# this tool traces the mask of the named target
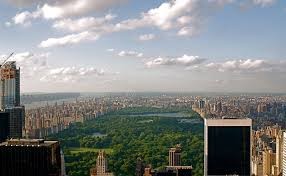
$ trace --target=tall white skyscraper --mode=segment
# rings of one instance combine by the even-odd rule
[[[96,167],[91,169],[90,174],[90,176],[114,176],[113,173],[109,172],[108,171],[108,167],[106,155],[104,151],[100,150],[98,154],[97,160],[96,163]]]

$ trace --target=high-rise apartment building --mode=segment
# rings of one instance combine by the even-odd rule
[[[174,148],[170,148],[169,153],[169,166],[181,166],[181,149],[180,145],[176,145],[176,147]]]
[[[22,106],[20,106],[20,69],[16,67],[16,62],[14,61],[10,61],[12,62],[7,62],[3,65],[0,68],[0,109],[1,111],[9,113],[9,132],[8,136],[11,138],[22,138],[22,132],[24,124],[25,108]]]
[[[263,175],[271,175],[272,171],[272,167],[275,166],[275,159],[276,161],[275,153],[272,153],[274,152],[270,149],[265,149],[265,151],[263,151]]]
[[[278,135],[276,137],[276,164],[278,172],[278,174],[281,174],[282,172],[282,165],[283,149],[283,132],[281,129],[278,133]]]
[[[282,170],[283,176],[286,176],[286,132],[284,132],[283,135],[283,151],[282,166]]]
[[[203,109],[205,106],[205,101],[203,100],[199,100],[199,109]]]
[[[243,118],[224,118],[220,119],[205,119],[205,136],[204,163],[204,176],[217,175],[251,175],[251,137],[252,123],[251,119]]]
[[[6,141],[0,144],[0,175],[3,176],[61,176],[61,159],[59,142],[55,141],[46,141],[39,139],[28,140],[24,139],[14,139]]]
[[[109,172],[108,171],[108,166],[105,152],[101,150],[100,150],[98,154],[97,160],[96,163],[96,168],[92,168],[90,171],[90,175],[93,176],[113,176],[113,173]]]

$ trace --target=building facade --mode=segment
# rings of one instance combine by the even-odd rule
[[[176,145],[176,147],[174,148],[170,148],[169,153],[169,166],[181,166],[181,147],[180,145]]]
[[[106,153],[104,151],[100,150],[98,154],[98,156],[96,162],[96,167],[91,169],[90,171],[90,175],[93,176],[113,176],[113,173],[109,172],[108,171],[108,166],[107,162]]]
[[[22,133],[24,125],[25,115],[25,110],[24,106],[20,106],[20,68],[17,69],[15,60],[10,62],[7,62],[3,65],[1,65],[0,70],[0,110],[3,112],[9,113],[9,132],[8,136],[11,138],[22,138]]]
[[[251,137],[252,123],[251,119],[223,118],[225,119],[205,119],[205,124],[204,133],[205,137],[204,162],[204,176],[217,175],[251,175]]]
[[[9,107],[5,109],[5,112],[9,114],[9,138],[22,138],[23,127],[24,125],[25,107],[23,106],[18,106],[16,107]]]
[[[284,132],[283,135],[283,156],[282,161],[283,159],[282,164],[282,168],[283,176],[286,176],[286,132]]]
[[[278,133],[278,134],[276,138],[276,164],[278,172],[278,174],[281,174],[282,172],[282,165],[283,149],[283,132],[281,129]]]
[[[4,112],[0,112],[0,143],[4,141],[8,138],[9,134],[9,113]]]
[[[14,139],[6,141],[0,144],[0,175],[7,176],[61,176],[61,159],[59,142],[55,141],[46,141],[38,139],[29,140],[23,139]]]
[[[0,85],[0,94],[1,92],[0,101],[0,106],[2,110],[8,107],[20,106],[20,69],[17,69],[16,64],[17,63],[13,61],[11,62],[7,62],[3,65],[1,66],[0,73],[1,80]]]

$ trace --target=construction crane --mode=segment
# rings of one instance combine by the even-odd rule
[[[5,64],[8,60],[9,59],[14,55],[14,52],[12,52],[3,62],[0,66],[0,68],[5,65]]]

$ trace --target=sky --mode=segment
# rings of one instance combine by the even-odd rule
[[[154,91],[191,92],[275,92],[286,93],[286,1],[282,0],[139,0],[0,0],[0,55],[2,60],[14,51],[13,57],[9,60],[15,60],[21,69],[21,92],[131,92]]]

